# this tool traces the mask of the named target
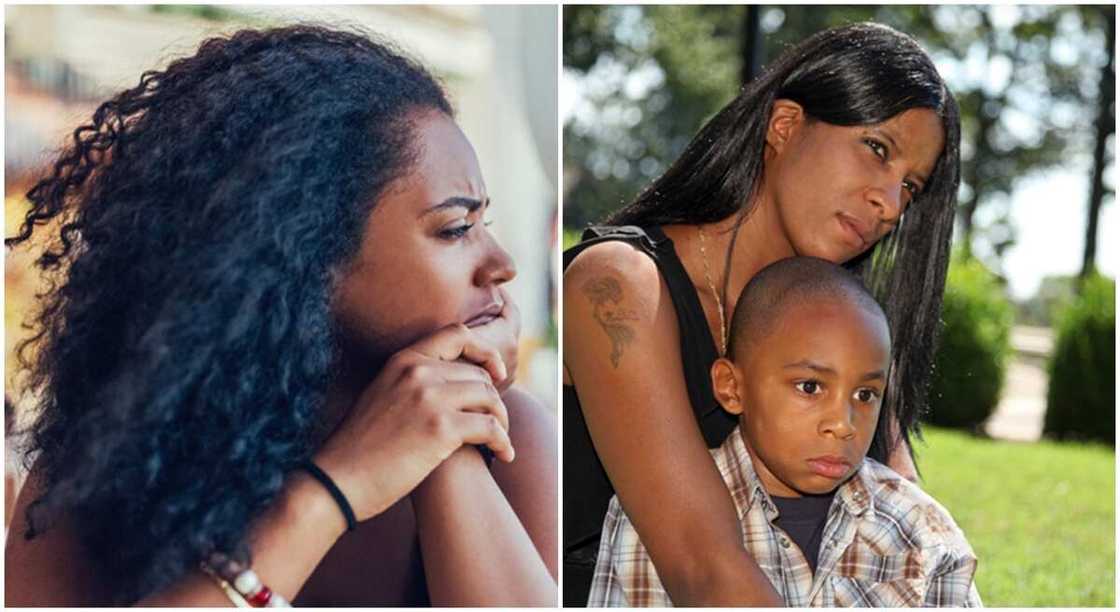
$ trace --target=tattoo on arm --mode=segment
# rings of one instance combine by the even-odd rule
[[[590,278],[581,289],[593,305],[593,315],[607,334],[611,342],[612,350],[610,357],[613,367],[618,367],[624,349],[634,338],[635,331],[626,324],[639,319],[632,310],[622,307],[623,290],[617,279],[609,277]]]

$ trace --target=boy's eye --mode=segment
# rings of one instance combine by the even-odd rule
[[[794,385],[797,390],[808,395],[815,395],[821,392],[822,385],[817,381],[813,380],[809,380],[805,381],[799,381]]]
[[[878,392],[873,389],[865,388],[857,389],[855,396],[857,400],[862,403],[870,403],[876,400],[879,396]]]

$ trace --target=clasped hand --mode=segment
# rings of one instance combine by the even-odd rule
[[[520,313],[506,295],[506,306],[499,318],[473,329],[457,323],[443,328],[394,354],[362,394],[342,423],[314,456],[314,460],[338,485],[349,500],[359,522],[376,516],[413,490],[430,473],[463,444],[486,445],[500,461],[512,461],[515,454],[508,435],[509,417],[499,392],[512,384]]]

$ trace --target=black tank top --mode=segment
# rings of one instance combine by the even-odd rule
[[[652,258],[667,286],[678,318],[681,354],[687,391],[694,414],[709,448],[717,448],[736,426],[736,419],[721,408],[715,399],[710,380],[710,369],[718,354],[697,293],[676,253],[672,242],[659,227],[641,228],[633,226],[593,226],[585,231],[581,243],[563,252],[564,269],[586,248],[605,241],[623,241],[637,248]],[[580,405],[577,389],[570,385],[563,385],[563,476],[564,606],[586,606],[599,540],[608,504],[614,490],[594,449]]]

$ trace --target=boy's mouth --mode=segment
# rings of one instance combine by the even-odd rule
[[[847,459],[837,456],[826,455],[806,460],[811,471],[816,474],[827,478],[836,479],[842,478],[848,473],[851,468],[851,464]]]

